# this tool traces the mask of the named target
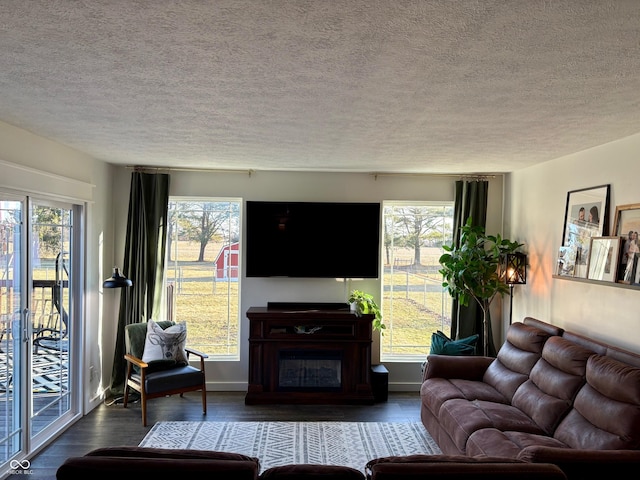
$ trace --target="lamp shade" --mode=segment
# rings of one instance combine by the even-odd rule
[[[103,285],[104,288],[115,288],[132,287],[132,281],[121,275],[119,271],[118,267],[114,267],[112,277],[108,278],[109,279],[104,280]]]
[[[517,252],[504,255],[505,256],[503,268],[504,280],[507,285],[526,284],[527,264],[527,256],[523,253]]]

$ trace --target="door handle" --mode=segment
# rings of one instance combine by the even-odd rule
[[[24,324],[23,333],[23,342],[27,344],[30,340],[31,334],[30,312],[29,308],[25,308],[22,313],[23,313],[23,320]]]

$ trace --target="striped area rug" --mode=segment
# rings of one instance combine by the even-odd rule
[[[365,422],[159,422],[154,425],[139,445],[143,447],[188,449],[233,452],[260,458],[261,472],[271,467],[292,464],[319,464],[348,466],[364,472],[365,465],[371,459],[393,455],[434,454],[442,453],[421,423]]]

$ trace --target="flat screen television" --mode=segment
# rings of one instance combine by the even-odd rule
[[[318,202],[285,202],[247,201],[245,212],[246,226],[245,249],[246,277],[351,278],[378,278],[380,258],[380,203]]]

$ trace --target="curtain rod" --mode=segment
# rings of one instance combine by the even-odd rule
[[[483,181],[495,178],[499,174],[441,174],[433,173],[435,174],[423,173],[405,173],[383,172],[373,172],[369,174],[375,177],[376,181],[378,177],[388,176],[429,177],[453,177],[458,178],[469,181]]]
[[[149,166],[127,165],[126,168],[141,172],[168,172],[172,171],[191,172],[218,173],[246,174],[250,177],[257,171],[253,169],[248,169],[244,170],[195,168],[183,167],[169,167]],[[393,176],[404,177],[454,177],[469,181],[483,181],[495,178],[500,174],[450,174],[428,173],[413,173],[391,172],[371,172],[367,174],[373,176],[376,180],[380,177],[389,177]]]
[[[220,173],[246,174],[250,176],[256,171],[251,169],[242,170],[218,169],[195,168],[181,167],[169,167],[147,166],[127,165],[126,168],[139,172],[169,172],[173,171],[188,172],[197,172]]]

